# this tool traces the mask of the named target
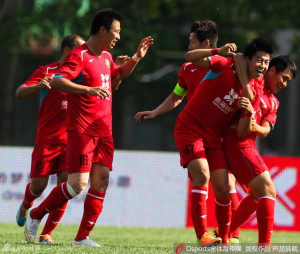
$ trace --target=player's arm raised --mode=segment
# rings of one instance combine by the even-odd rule
[[[210,66],[210,62],[208,58],[210,56],[215,55],[219,55],[226,56],[235,55],[234,51],[236,51],[237,47],[235,43],[228,43],[226,44],[220,48],[212,49],[197,49],[189,51],[185,54],[185,59],[189,62],[191,62],[202,67],[209,68]]]
[[[152,40],[151,36],[148,36],[141,40],[141,41],[138,47],[136,54],[127,62],[122,65],[119,70],[119,73],[115,79],[122,80],[130,75],[134,69],[140,59],[144,58],[149,48],[153,43],[153,38]]]
[[[244,110],[244,115],[239,121],[237,129],[237,136],[239,137],[243,137],[250,133],[252,131],[252,122],[254,117],[253,116],[254,110],[251,103],[249,99],[245,97],[241,97],[238,99],[237,106],[243,110]]]

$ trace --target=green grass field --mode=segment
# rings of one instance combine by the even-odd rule
[[[121,253],[135,254],[148,253],[173,253],[173,243],[190,243],[195,242],[195,235],[193,229],[174,229],[168,228],[164,229],[152,228],[109,227],[104,227],[96,226],[90,236],[98,243],[102,245],[101,249],[96,248],[77,246],[72,248],[71,244],[78,229],[78,225],[59,225],[53,234],[53,239],[57,242],[53,245],[37,244],[27,244],[24,237],[24,228],[19,228],[16,224],[0,223],[0,253],[51,253],[70,253],[74,254],[95,253]],[[277,243],[300,243],[300,232],[274,231],[273,235],[272,242]],[[255,243],[257,240],[257,231],[242,230],[240,236],[242,242],[247,243]],[[38,234],[43,227],[41,224]]]

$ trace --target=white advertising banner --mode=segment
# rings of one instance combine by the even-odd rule
[[[179,166],[179,153],[162,152],[120,151],[116,151],[114,157],[113,170],[110,176],[110,182],[105,199],[103,210],[97,222],[98,225],[121,226],[156,227],[186,227],[188,187],[187,171]],[[0,222],[15,222],[15,216],[23,198],[26,185],[30,180],[29,176],[31,164],[31,159],[32,147],[27,148],[15,147],[0,147]],[[87,189],[84,193],[71,200],[62,219],[62,223],[76,224],[80,223],[83,211],[83,204]],[[34,207],[38,205],[49,193],[56,184],[56,178],[52,176],[49,180],[48,186],[41,197],[35,200]]]

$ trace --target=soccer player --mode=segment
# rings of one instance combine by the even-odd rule
[[[260,244],[265,245],[270,243],[273,229],[274,219],[274,212],[276,195],[276,191],[267,167],[258,152],[255,141],[257,136],[265,138],[274,127],[276,121],[279,102],[274,94],[286,87],[291,80],[296,77],[297,68],[293,60],[288,56],[277,56],[271,60],[268,71],[264,76],[265,82],[260,88],[260,92],[257,96],[257,103],[250,104],[246,112],[242,114],[240,119],[237,117],[231,124],[224,137],[224,149],[230,171],[234,174],[239,182],[249,195],[243,199],[232,219],[230,230],[230,234],[241,225],[256,211],[259,235],[258,242]],[[247,56],[245,60],[249,61]]]
[[[49,175],[53,174],[57,174],[57,184],[67,181],[67,167],[66,158],[67,136],[66,130],[67,108],[67,95],[55,89],[51,89],[50,83],[54,74],[57,70],[59,66],[63,64],[70,51],[79,46],[85,42],[81,37],[75,34],[67,35],[62,41],[61,46],[61,59],[54,63],[44,66],[40,66],[23,85],[18,88],[16,92],[16,99],[28,98],[37,93],[40,93],[40,104],[38,124],[35,146],[32,155],[32,162],[30,176],[31,182],[27,184],[23,201],[18,211],[16,218],[17,224],[21,227],[25,226],[26,218],[26,212],[33,205],[33,201],[41,195],[48,183]],[[67,203],[66,203],[50,213],[43,231],[40,236],[39,242],[53,243],[51,236],[52,232],[58,224],[66,209]]]
[[[109,180],[109,174],[112,169],[113,154],[114,150],[112,132],[112,123],[111,106],[112,102],[111,91],[111,78],[121,80],[127,77],[133,70],[140,59],[144,57],[150,47],[153,43],[153,39],[149,36],[141,40],[136,53],[131,59],[119,67],[113,62],[111,54],[107,51],[113,48],[120,38],[120,22],[122,18],[118,12],[109,8],[99,10],[92,22],[89,40],[70,54],[63,65],[57,71],[52,83],[53,87],[67,93],[69,106],[67,127],[68,131],[67,148],[69,156],[68,178],[67,182],[55,187],[46,199],[36,208],[29,211],[25,229],[26,240],[30,243],[35,243],[36,234],[40,221],[45,215],[68,201],[83,192],[90,178],[90,186],[84,204],[84,211],[81,223],[73,245],[81,245],[99,247],[101,246],[88,237],[102,210],[105,195]]]
[[[238,109],[237,102],[242,89],[237,77],[233,68],[233,59],[227,58],[227,64],[222,66],[219,62],[214,62],[214,58],[206,58],[215,54],[224,55],[236,50],[235,44],[227,44],[219,49],[198,49],[187,52],[186,57],[187,60],[204,67],[210,67],[211,69],[207,74],[202,82],[197,88],[192,98],[179,116],[176,122],[174,136],[180,155],[181,161],[181,165],[188,170],[191,175],[193,188],[198,195],[192,202],[192,206],[196,206],[199,211],[197,218],[198,222],[202,229],[202,234],[207,233],[207,213],[206,205],[207,185],[210,178],[216,198],[216,211],[219,230],[219,235],[225,244],[228,239],[228,233],[231,216],[231,201],[229,193],[227,166],[223,150],[222,138],[233,116]],[[267,64],[272,52],[272,48],[268,42],[262,39],[251,40],[251,43],[247,47],[252,47],[254,53],[250,58],[248,69],[249,78],[259,79],[267,69]]]
[[[162,114],[169,112],[180,104],[186,94],[188,103],[193,95],[196,88],[205,76],[209,70],[209,68],[204,68],[190,62],[185,62],[182,66],[178,75],[178,82],[173,91],[166,99],[166,100],[155,109],[151,111],[138,112],[135,116],[136,121],[140,122],[144,119],[152,119]],[[189,36],[189,50],[202,49],[211,49],[217,47],[218,34],[215,22],[207,20],[201,21],[194,21],[191,27],[191,32]],[[202,242],[211,242],[220,241],[220,238],[215,238],[210,234],[203,234],[203,231],[198,223],[197,219],[199,211],[197,206],[193,205],[191,212],[193,222],[197,238]],[[196,199],[199,194],[196,190],[192,190],[191,196],[192,200]],[[220,60],[219,61],[225,60],[225,58],[216,55],[212,57]],[[235,191],[235,196],[237,201],[237,196]],[[234,203],[238,205],[238,202]]]

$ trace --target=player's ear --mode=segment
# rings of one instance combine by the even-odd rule
[[[203,41],[205,48],[211,48],[212,46],[209,40],[210,39],[205,39],[204,43]]]

